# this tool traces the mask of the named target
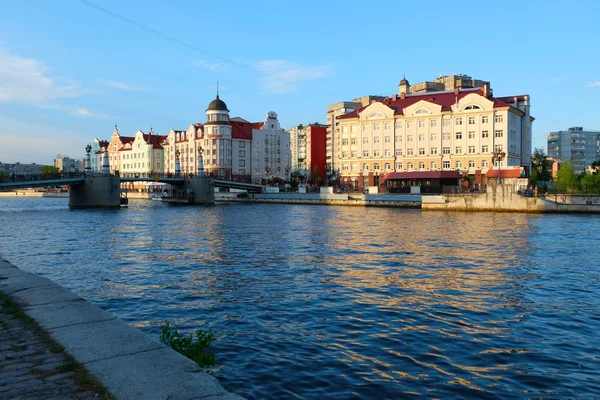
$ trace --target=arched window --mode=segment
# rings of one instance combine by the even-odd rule
[[[419,169],[425,169],[425,163],[423,162],[419,162]]]
[[[413,165],[410,161],[408,164],[407,162],[407,168],[408,170],[412,170],[413,169]]]
[[[376,163],[374,165],[374,170],[379,170],[379,165],[380,164]]]
[[[455,166],[457,169],[462,167],[462,164],[460,160],[458,160],[457,162],[456,160]]]
[[[429,111],[427,109],[421,108],[417,110],[416,110],[415,114],[419,115],[420,114],[429,114]]]
[[[378,112],[372,112],[368,117],[368,119],[373,119],[384,118],[384,115]]]
[[[466,106],[463,110],[477,110],[481,109],[481,107],[477,105],[473,104],[470,104]]]

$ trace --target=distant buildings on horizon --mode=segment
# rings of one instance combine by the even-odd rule
[[[588,131],[583,129],[583,127],[571,127],[564,131],[550,132],[547,135],[547,155],[555,160],[572,161],[573,171],[576,173],[582,173],[589,169],[590,165],[595,161],[600,160],[600,131]]]

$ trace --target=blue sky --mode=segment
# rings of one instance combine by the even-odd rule
[[[464,73],[490,82],[496,96],[531,94],[534,147],[545,147],[546,132],[576,126],[600,131],[600,31],[597,27],[600,1],[461,2],[421,1],[417,2],[389,1],[383,2],[268,0],[238,1],[89,0],[96,5],[182,42],[174,41],[96,9],[81,0],[0,0],[0,161],[51,163],[57,153],[83,157],[85,144],[95,138],[108,139],[116,122],[122,135],[132,135],[139,129],[165,134],[172,128],[185,130],[190,123],[204,122],[206,105],[214,98],[216,84],[219,80],[221,97],[228,105],[232,115],[261,122],[268,111],[276,111],[284,128],[324,120],[328,104],[369,94],[390,95],[397,92],[397,84],[404,74],[413,83],[433,79],[441,74]]]

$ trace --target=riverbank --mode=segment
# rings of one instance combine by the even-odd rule
[[[96,306],[89,303],[68,290],[46,278],[20,269],[0,258],[0,291],[16,304],[46,333],[105,387],[111,395],[118,399],[180,399],[201,398],[209,400],[242,400],[240,396],[227,392],[215,378],[201,371],[197,364]],[[5,372],[0,368],[0,378],[4,378]],[[0,386],[0,398],[3,392]]]
[[[324,194],[316,193],[304,194],[296,193],[258,194],[250,194],[248,198],[238,198],[236,193],[215,193],[215,202],[244,203],[259,203],[321,205],[340,206],[379,207],[407,208],[418,209],[421,207],[421,195],[411,195],[389,194],[374,195],[352,194]]]
[[[38,192],[26,190],[20,190],[12,192],[0,192],[0,198],[68,198],[70,193],[66,192]]]

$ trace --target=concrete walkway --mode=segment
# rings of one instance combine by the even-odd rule
[[[165,399],[242,400],[240,396],[227,392],[215,378],[201,371],[197,364],[150,337],[46,278],[23,271],[0,259],[0,291],[6,294],[30,316],[79,363],[102,383],[107,390],[117,399]],[[12,385],[16,384],[8,373],[6,380]],[[32,380],[28,386],[45,382]],[[13,343],[9,341],[8,346],[12,348]],[[0,391],[0,398],[6,397]],[[0,379],[4,376],[0,369]]]

